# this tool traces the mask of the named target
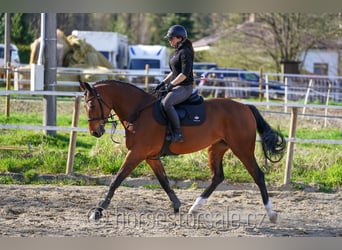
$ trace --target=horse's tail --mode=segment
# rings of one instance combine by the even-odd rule
[[[284,138],[284,137],[279,130],[279,128],[277,131],[272,128],[264,119],[256,107],[252,105],[247,105],[251,110],[256,120],[257,126],[257,130],[261,138],[261,143],[264,155],[267,159],[274,163],[279,162],[282,158],[283,157],[286,146],[286,142]]]

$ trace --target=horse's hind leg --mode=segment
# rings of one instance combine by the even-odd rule
[[[221,142],[216,143],[207,148],[209,165],[211,173],[211,183],[197,199],[190,209],[188,213],[193,213],[197,212],[200,207],[204,204],[207,199],[212,193],[216,188],[224,179],[223,169],[222,164],[222,160],[225,153],[229,148],[227,144],[223,141],[219,141]]]
[[[256,161],[255,157],[253,153],[249,154],[243,153],[245,154],[234,152],[237,156],[242,162],[245,166],[250,175],[252,176],[255,182],[258,186],[261,193],[262,198],[263,202],[264,205],[268,215],[271,222],[275,223],[277,219],[277,214],[272,208],[272,204],[269,198],[268,192],[266,186],[264,178],[264,174],[259,167]]]
[[[150,166],[155,174],[161,185],[169,197],[173,205],[174,211],[174,212],[178,214],[181,203],[175,193],[173,189],[171,189],[165,170],[160,159],[147,159],[146,161]]]

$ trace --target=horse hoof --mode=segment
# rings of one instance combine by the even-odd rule
[[[198,211],[196,210],[190,209],[188,212],[189,215],[194,215],[198,214]]]
[[[102,212],[100,208],[91,208],[88,212],[88,222],[98,222],[102,217]]]
[[[198,213],[198,210],[202,207],[205,202],[207,198],[198,197],[195,202],[189,210],[188,214],[194,214]]]
[[[172,206],[174,210],[175,215],[176,214],[179,213],[181,205],[181,203],[177,198],[177,200],[173,202]]]
[[[273,213],[269,215],[269,218],[270,222],[275,223],[277,222],[277,214],[278,213],[274,212]]]

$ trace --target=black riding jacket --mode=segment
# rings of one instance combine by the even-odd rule
[[[191,47],[185,42],[186,43],[181,43],[179,47],[175,49],[173,53],[171,54],[169,62],[169,66],[172,72],[172,74],[171,81],[177,77],[180,73],[183,73],[187,78],[179,85],[189,85],[193,84],[194,79],[193,76],[193,67],[194,55]]]

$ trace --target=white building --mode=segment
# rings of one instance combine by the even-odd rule
[[[302,62],[302,69],[308,72],[316,75],[337,76],[339,75],[339,60],[340,62],[339,55],[340,53],[338,49],[310,49],[306,52],[301,53],[300,61]]]

